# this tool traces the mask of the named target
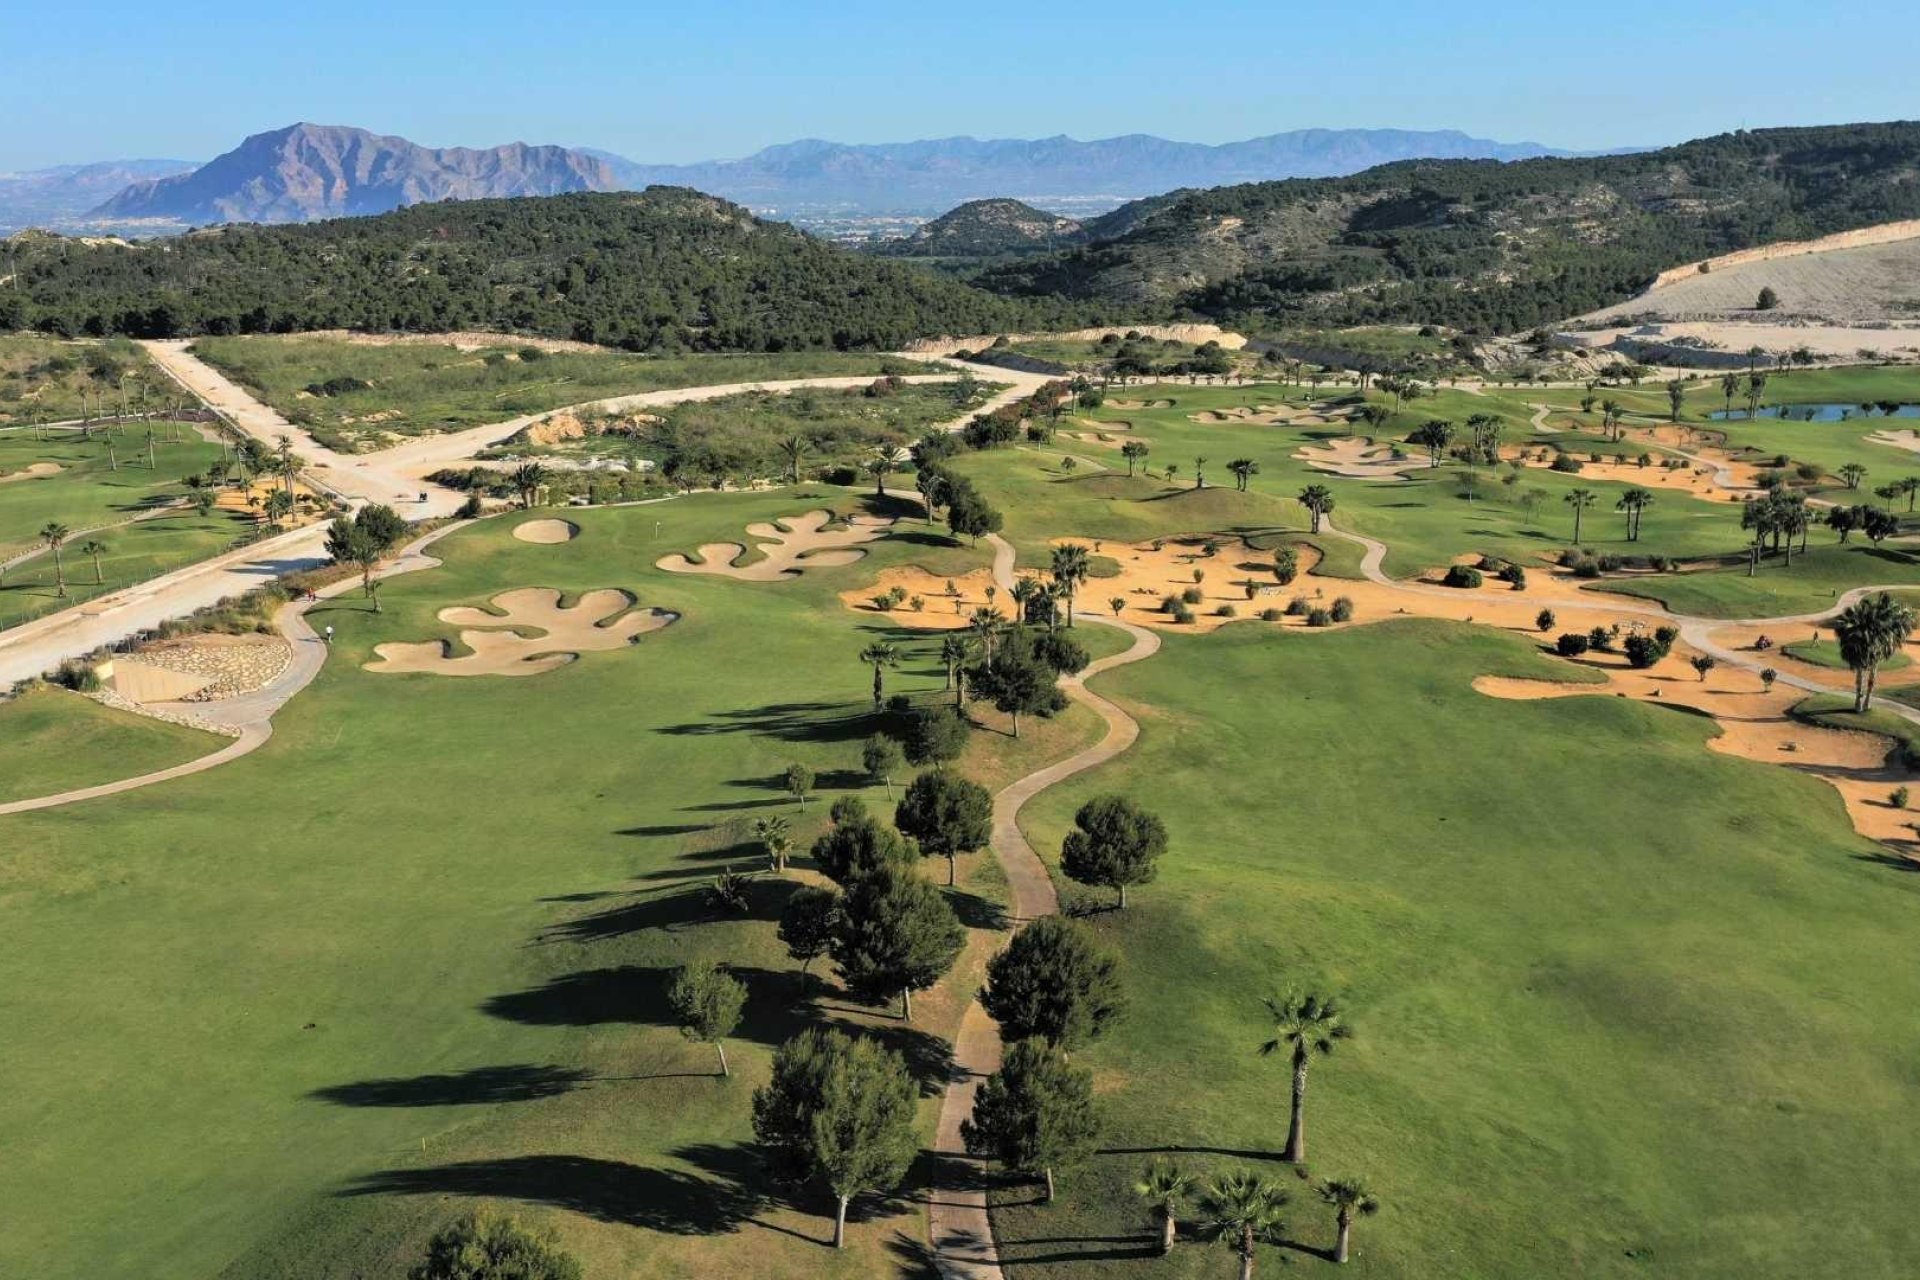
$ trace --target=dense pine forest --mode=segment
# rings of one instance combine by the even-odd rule
[[[1409,321],[1509,333],[1630,298],[1664,268],[1771,241],[1807,238],[1920,215],[1920,122],[1739,132],[1649,152],[1579,159],[1401,162],[1342,179],[1269,182],[1190,192],[1142,203],[1131,217],[1108,217],[1126,230],[1070,252],[1003,265],[983,272],[975,282],[1009,296],[1085,300],[1239,323],[1263,318],[1337,325]]]
[[[493,330],[575,339],[636,350],[758,351],[890,348],[918,335],[979,333],[1079,317],[1086,309],[1004,299],[909,267],[857,256],[698,192],[658,187],[637,194],[590,194],[419,205],[384,215],[287,226],[234,226],[130,245],[31,234],[9,242],[13,287],[0,289],[0,329],[32,328],[62,335],[178,336],[333,329],[412,331]]]

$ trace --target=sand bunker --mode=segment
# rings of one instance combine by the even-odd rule
[[[538,519],[521,522],[512,531],[515,538],[525,542],[539,544],[556,544],[568,542],[579,535],[579,527],[571,522],[558,519]]]
[[[749,552],[744,544],[730,542],[706,544],[698,548],[696,560],[677,553],[659,559],[656,566],[668,572],[714,574],[750,581],[782,581],[797,577],[803,569],[852,565],[867,554],[858,545],[878,539],[894,523],[891,519],[855,516],[839,529],[825,528],[834,518],[830,511],[818,510],[770,523],[757,523],[746,527],[747,536],[763,540],[756,548],[763,558],[744,564],[736,563]]]
[[[1307,426],[1322,426],[1348,421],[1352,412],[1341,412],[1324,403],[1305,407],[1262,403],[1249,407],[1236,407],[1223,410],[1208,410],[1188,415],[1190,421],[1207,425],[1234,424]]]
[[[1877,430],[1866,437],[1867,442],[1920,453],[1920,433],[1912,428],[1894,430]]]
[[[1906,771],[1888,762],[1893,743],[1875,734],[1817,727],[1795,719],[1787,713],[1806,693],[1779,685],[1769,692],[1753,671],[1722,665],[1699,681],[1678,649],[1651,669],[1636,672],[1615,656],[1582,663],[1605,673],[1605,684],[1577,684],[1483,676],[1472,682],[1475,689],[1490,696],[1513,699],[1620,695],[1669,706],[1687,707],[1710,715],[1723,732],[1708,743],[1717,752],[1797,769],[1823,779],[1838,791],[1856,831],[1899,848],[1913,856],[1920,848],[1912,823],[1920,821],[1920,812],[1893,807],[1888,798],[1893,789],[1910,780]]]
[[[996,590],[991,598],[987,589],[993,585],[990,569],[983,568],[955,577],[937,576],[915,565],[884,570],[871,585],[839,593],[843,604],[856,611],[883,616],[888,622],[913,629],[948,630],[968,627],[973,610],[993,604],[1004,614],[1013,608],[1007,592]],[[887,609],[882,609],[877,601],[891,592],[905,593]],[[1082,589],[1080,607],[1089,604],[1091,586]],[[920,599],[922,607],[916,610],[911,602]]]
[[[1117,399],[1106,402],[1114,407],[1122,410],[1155,409],[1167,409],[1175,407],[1175,400],[1162,398],[1142,401]]]
[[[43,478],[58,474],[64,469],[57,463],[43,461],[29,464],[21,470],[0,475],[0,483]]]
[[[586,593],[571,607],[563,607],[561,591],[527,587],[495,596],[491,602],[500,613],[469,607],[450,607],[439,612],[439,620],[460,627],[459,644],[471,652],[455,655],[447,641],[384,644],[376,647],[377,660],[366,664],[366,670],[378,672],[418,672],[454,676],[526,676],[548,671],[576,660],[580,652],[619,649],[632,643],[641,635],[664,628],[679,618],[674,612],[656,609],[633,609],[634,598],[622,590],[604,589]]]
[[[1407,455],[1395,458],[1392,445],[1374,443],[1371,439],[1356,437],[1330,440],[1323,443],[1304,446],[1292,455],[1315,470],[1346,477],[1382,481],[1403,481],[1415,472],[1430,467],[1427,459]]]

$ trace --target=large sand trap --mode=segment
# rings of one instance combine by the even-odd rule
[[[858,545],[878,539],[893,523],[891,519],[855,516],[840,529],[825,529],[834,516],[830,511],[816,510],[770,523],[757,523],[746,527],[747,536],[763,540],[756,548],[763,558],[746,564],[735,563],[749,553],[746,545],[729,542],[705,544],[697,550],[697,560],[678,553],[663,557],[655,564],[668,572],[714,574],[750,581],[782,581],[797,577],[803,569],[842,566],[854,563],[867,554]]]
[[[1867,442],[1914,452],[1920,452],[1920,433],[1911,428],[1892,430],[1885,429],[1874,431],[1866,437]]]
[[[956,577],[937,576],[916,565],[884,570],[871,585],[842,592],[839,597],[850,609],[879,616],[894,624],[915,629],[948,630],[968,627],[973,610],[990,605],[987,588],[993,585],[991,571],[984,567]],[[907,600],[889,610],[881,610],[873,599],[896,588],[907,593]],[[1005,615],[1012,611],[1011,597],[1004,591],[996,591],[991,603]],[[1082,589],[1081,606],[1089,603],[1091,586]],[[925,607],[916,611],[910,602],[917,596]]]
[[[1124,410],[1155,409],[1167,409],[1175,407],[1176,402],[1171,399],[1161,398],[1142,401],[1136,400],[1115,399],[1107,402],[1115,408]]]
[[[515,538],[525,542],[539,544],[556,544],[568,542],[579,535],[579,527],[571,522],[558,519],[538,519],[525,521],[515,526],[512,532]]]
[[[581,652],[618,649],[633,643],[638,636],[667,627],[679,615],[659,609],[633,609],[634,598],[622,590],[604,589],[585,593],[571,608],[563,607],[561,591],[526,587],[497,595],[491,600],[498,613],[470,607],[450,607],[439,612],[439,620],[462,628],[458,643],[471,652],[454,656],[447,641],[384,644],[376,647],[377,661],[366,663],[366,670],[378,672],[421,672],[453,676],[526,676],[552,670],[575,660]]]
[[[1292,456],[1316,470],[1345,477],[1382,481],[1403,481],[1413,472],[1429,468],[1429,459],[1410,455],[1394,458],[1392,445],[1375,443],[1369,438],[1349,437],[1301,447]]]
[[[1260,403],[1250,407],[1243,406],[1220,410],[1207,410],[1188,415],[1190,421],[1209,425],[1236,424],[1308,426],[1322,426],[1350,420],[1352,411],[1341,411],[1326,403],[1303,407],[1281,404]]]
[[[58,474],[64,469],[59,463],[41,461],[29,464],[21,470],[0,475],[0,483],[43,478]]]
[[[1769,693],[1754,672],[1722,665],[1699,681],[1679,650],[1651,669],[1636,672],[1615,656],[1582,663],[1605,672],[1605,684],[1577,684],[1483,676],[1473,682],[1474,688],[1490,696],[1514,699],[1620,695],[1664,705],[1690,708],[1710,715],[1723,732],[1708,744],[1716,751],[1756,761],[1792,767],[1824,779],[1839,792],[1855,829],[1865,836],[1893,845],[1913,856],[1920,847],[1911,823],[1920,821],[1920,812],[1894,808],[1887,800],[1893,789],[1911,780],[1906,771],[1888,762],[1893,743],[1875,734],[1815,727],[1792,718],[1787,711],[1807,695],[1802,691],[1778,685]]]

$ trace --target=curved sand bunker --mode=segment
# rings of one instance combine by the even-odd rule
[[[1391,444],[1377,444],[1366,438],[1350,437],[1302,447],[1291,456],[1315,470],[1344,477],[1383,481],[1403,481],[1412,473],[1429,467],[1429,460],[1408,454],[1396,459]]]
[[[714,574],[749,581],[781,581],[796,578],[804,569],[842,566],[854,563],[866,555],[859,545],[879,538],[894,522],[888,518],[855,516],[838,529],[825,528],[833,519],[833,512],[817,510],[774,522],[749,525],[745,534],[761,541],[755,548],[763,558],[743,565],[736,563],[749,552],[745,544],[728,542],[701,545],[694,560],[677,553],[660,558],[655,566],[668,572]]]
[[[29,464],[21,470],[0,476],[0,483],[3,483],[49,477],[60,473],[64,468],[58,463],[41,461]]]
[[[538,519],[520,522],[512,531],[515,538],[525,542],[539,544],[556,544],[568,542],[577,537],[580,531],[578,526],[568,521],[557,519]]]
[[[1176,403],[1173,399],[1161,398],[1148,400],[1131,400],[1115,399],[1107,402],[1116,408],[1126,410],[1135,410],[1142,409],[1149,410],[1174,408]]]
[[[1700,682],[1677,651],[1649,670],[1632,670],[1618,657],[1582,663],[1602,671],[1608,679],[1602,684],[1573,684],[1489,676],[1476,677],[1472,687],[1489,696],[1520,700],[1577,696],[1622,696],[1700,711],[1712,717],[1722,732],[1707,744],[1716,752],[1793,768],[1823,779],[1839,792],[1855,830],[1865,836],[1914,853],[1920,812],[1895,807],[1887,799],[1894,788],[1910,780],[1910,774],[1888,762],[1893,743],[1876,734],[1811,726],[1788,715],[1789,709],[1808,695],[1781,685],[1769,692],[1754,672],[1726,666],[1715,668]]]
[[[366,664],[368,671],[391,673],[421,672],[452,676],[527,676],[549,671],[574,661],[581,652],[618,649],[633,643],[639,636],[669,626],[680,615],[660,609],[633,610],[634,598],[623,590],[603,589],[586,593],[570,608],[562,607],[562,593],[554,589],[524,588],[496,595],[491,602],[500,613],[460,605],[441,610],[439,620],[462,627],[458,643],[471,652],[453,657],[448,642],[392,643],[376,646],[377,660]]]
[[[882,617],[893,624],[916,629],[939,630],[961,629],[969,626],[973,610],[990,605],[988,588],[994,585],[990,569],[982,568],[951,577],[932,574],[918,565],[886,569],[868,586],[841,592],[838,597],[849,609]],[[887,609],[880,608],[875,599],[896,590],[905,593],[900,602]],[[996,588],[992,600],[1001,605],[1003,614],[1011,609],[1011,597]],[[1082,607],[1088,601],[1087,588],[1082,588]],[[924,607],[915,610],[911,602],[918,598]]]
[[[1243,406],[1220,410],[1207,410],[1188,415],[1190,421],[1209,425],[1232,424],[1307,426],[1322,426],[1349,421],[1352,416],[1351,412],[1341,412],[1328,405],[1300,406],[1261,403],[1250,407]]]

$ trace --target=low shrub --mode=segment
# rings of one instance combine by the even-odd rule
[[[1561,657],[1575,657],[1584,654],[1589,646],[1589,635],[1570,632],[1560,634],[1555,643],[1555,650]]]
[[[1237,616],[1237,609],[1232,603],[1225,603],[1218,606],[1214,611],[1215,616],[1219,617],[1232,618]]]
[[[1456,564],[1449,567],[1443,579],[1443,585],[1458,588],[1480,588],[1484,580],[1481,571],[1469,566]]]
[[[1315,607],[1308,613],[1306,626],[1317,628],[1323,628],[1331,625],[1333,621],[1331,614],[1328,609]]]
[[[1588,647],[1595,652],[1610,653],[1613,649],[1612,636],[1607,628],[1600,626],[1595,626],[1588,634]]]
[[[1283,610],[1274,607],[1270,607],[1262,610],[1258,616],[1260,620],[1268,622],[1278,622],[1285,616]]]
[[[1355,610],[1354,603],[1350,598],[1343,596],[1335,599],[1332,603],[1330,610],[1332,621],[1344,623],[1352,620]]]

